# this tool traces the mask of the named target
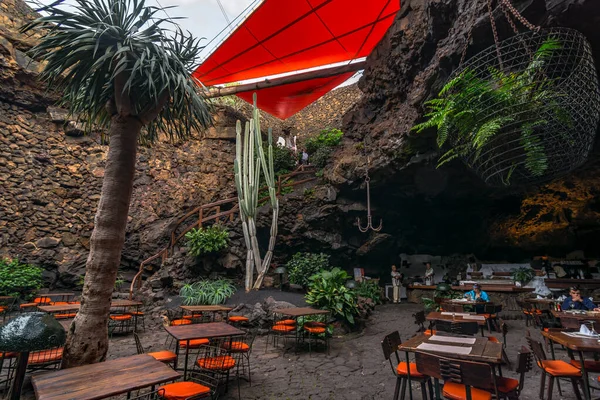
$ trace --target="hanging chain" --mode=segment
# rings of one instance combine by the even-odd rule
[[[524,26],[530,30],[538,32],[542,27],[533,24],[526,19],[512,4],[510,0],[499,0],[503,12],[515,34],[519,34],[518,29],[510,14],[519,21]],[[503,63],[501,58],[501,54],[498,34],[496,24],[493,15],[492,0],[488,0],[487,3],[488,13],[493,33],[496,50],[500,68],[503,69]],[[460,67],[464,63],[469,45],[471,41],[473,31],[475,24],[475,20],[471,25],[461,57],[459,64]]]
[[[509,0],[501,0],[501,2],[513,15],[520,22],[526,27],[530,30],[538,32],[541,28],[542,27],[535,25],[530,22],[519,13]]]

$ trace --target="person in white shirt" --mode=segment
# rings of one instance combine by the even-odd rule
[[[392,273],[391,271],[393,290],[393,302],[396,303],[400,303],[400,288],[402,283],[403,275],[403,274],[397,271],[397,267],[394,265],[392,265]]]

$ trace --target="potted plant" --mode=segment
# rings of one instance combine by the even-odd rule
[[[515,282],[515,285],[519,287],[527,285],[533,278],[535,274],[533,270],[530,268],[525,268],[521,267],[512,271],[512,277]]]

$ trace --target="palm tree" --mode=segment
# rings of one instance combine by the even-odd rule
[[[63,362],[63,368],[98,362],[105,359],[108,348],[108,320],[111,298],[121,256],[134,177],[138,141],[151,144],[159,135],[174,139],[185,137],[210,125],[211,119],[208,107],[198,90],[198,83],[191,78],[190,72],[201,48],[199,42],[168,19],[156,16],[164,9],[145,5],[145,0],[76,0],[74,13],[64,9],[60,0],[37,11],[45,14],[21,29],[26,32],[36,29],[44,29],[44,37],[30,52],[32,57],[45,63],[41,77],[50,87],[62,94],[61,105],[66,107],[86,125],[87,129],[106,130],[109,148],[101,194],[90,244],[80,310],[69,329]]]

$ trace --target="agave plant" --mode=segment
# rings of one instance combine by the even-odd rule
[[[224,279],[217,280],[203,280],[190,284],[184,285],[180,290],[180,295],[183,299],[184,305],[192,306],[195,305],[216,305],[225,303],[236,291],[236,288],[230,280]]]

